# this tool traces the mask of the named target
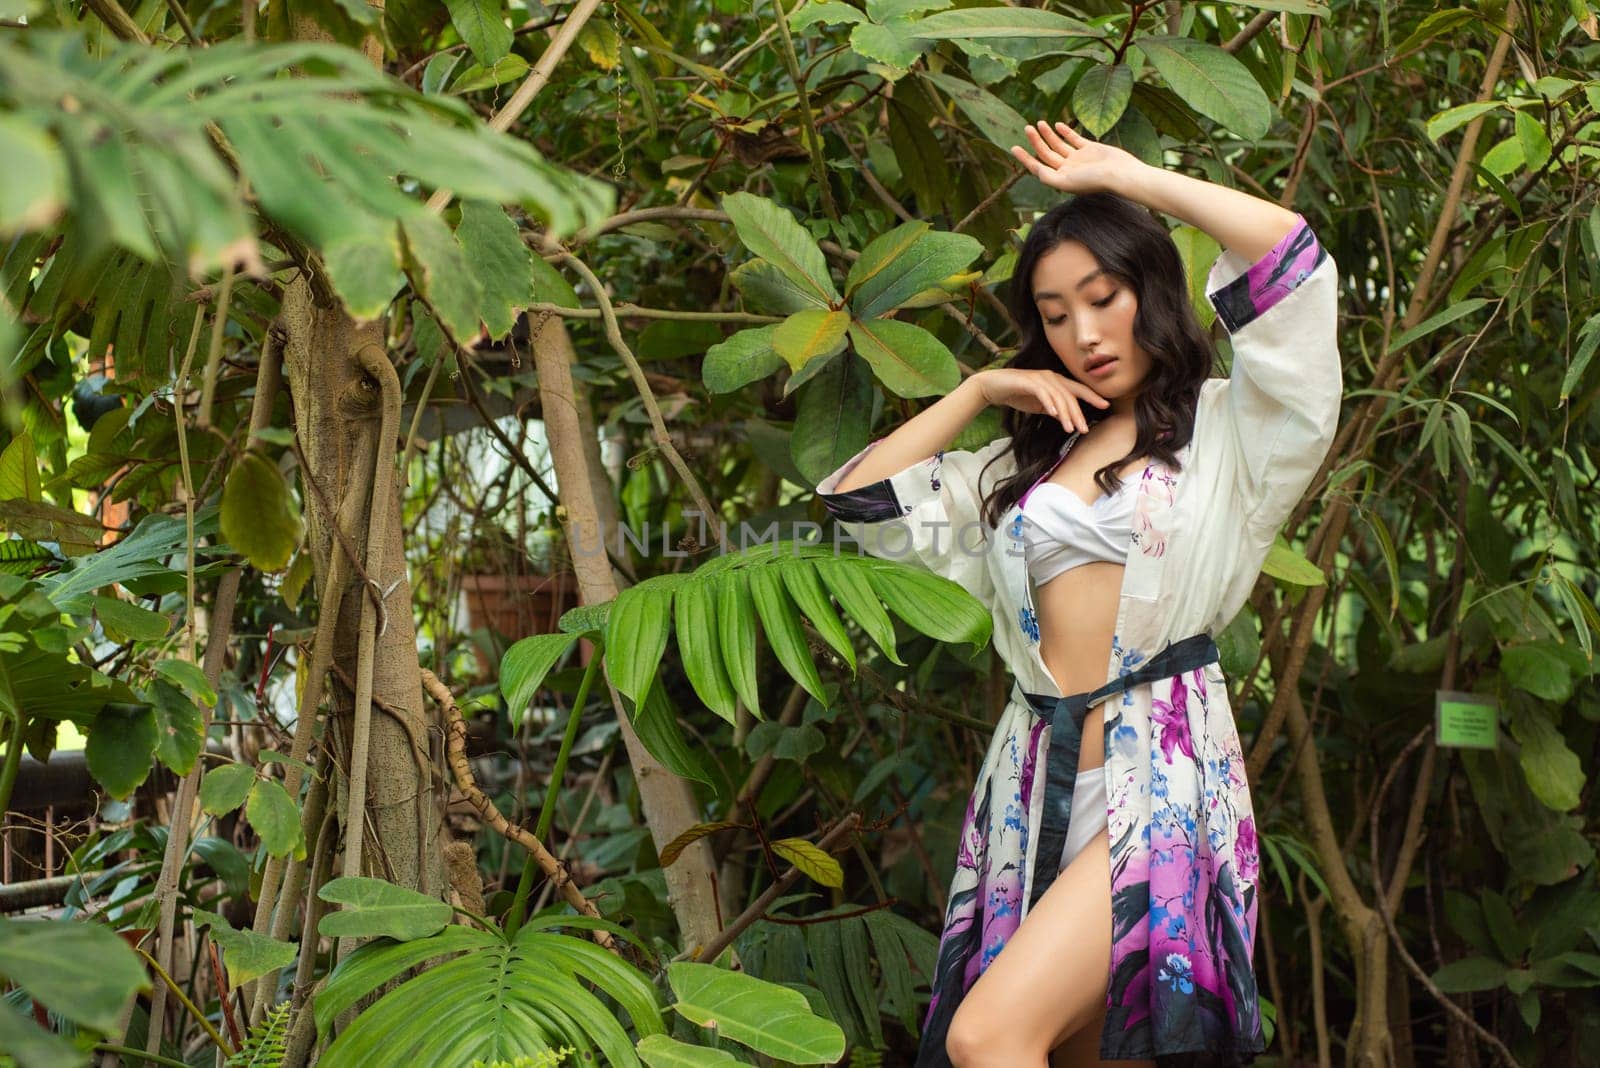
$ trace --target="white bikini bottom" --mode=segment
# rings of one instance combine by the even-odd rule
[[[1063,848],[1059,870],[1064,870],[1072,860],[1097,834],[1104,833],[1108,825],[1107,798],[1103,766],[1077,774],[1071,804],[1069,829]]]

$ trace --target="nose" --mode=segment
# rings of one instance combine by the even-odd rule
[[[1082,315],[1076,319],[1076,328],[1079,346],[1086,354],[1091,353],[1100,342],[1102,333],[1090,316]]]

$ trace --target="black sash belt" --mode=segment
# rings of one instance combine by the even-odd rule
[[[1057,876],[1068,827],[1072,795],[1076,781],[1083,726],[1089,709],[1107,698],[1137,686],[1185,673],[1220,659],[1213,637],[1204,631],[1170,644],[1139,667],[1094,690],[1060,697],[1022,691],[1022,695],[1039,717],[1052,725],[1046,760],[1044,795],[1029,904],[1030,910]]]

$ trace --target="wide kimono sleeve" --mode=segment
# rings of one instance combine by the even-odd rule
[[[944,450],[878,481],[841,493],[834,488],[879,441],[872,442],[817,484],[817,495],[840,526],[869,555],[917,566],[958,583],[979,600],[992,605],[995,588],[988,566],[988,549],[993,531],[982,519],[983,499],[1001,480],[1016,473],[1009,435],[974,450]],[[840,538],[840,549],[847,550],[849,542]]]
[[[1230,425],[1225,437],[1234,453],[1235,489],[1250,525],[1277,529],[1298,504],[1330,448],[1337,428],[1343,387],[1341,360],[1337,343],[1337,268],[1302,216],[1293,230],[1254,264],[1226,248],[1212,266],[1206,285],[1207,295],[1230,336],[1233,355],[1230,377],[1221,408]]]

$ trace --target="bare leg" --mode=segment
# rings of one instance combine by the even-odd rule
[[[1070,1039],[1068,1050],[1082,1048],[1090,1059],[1057,1060],[1055,1065],[1098,1065],[1100,1022],[1104,1015],[1111,950],[1111,911],[1108,838],[1099,833],[1056,879],[960,1005],[950,1027],[945,1048],[956,1068],[1049,1068],[1049,1053]],[[1139,1062],[1119,1061],[1118,1068],[1126,1068]]]

